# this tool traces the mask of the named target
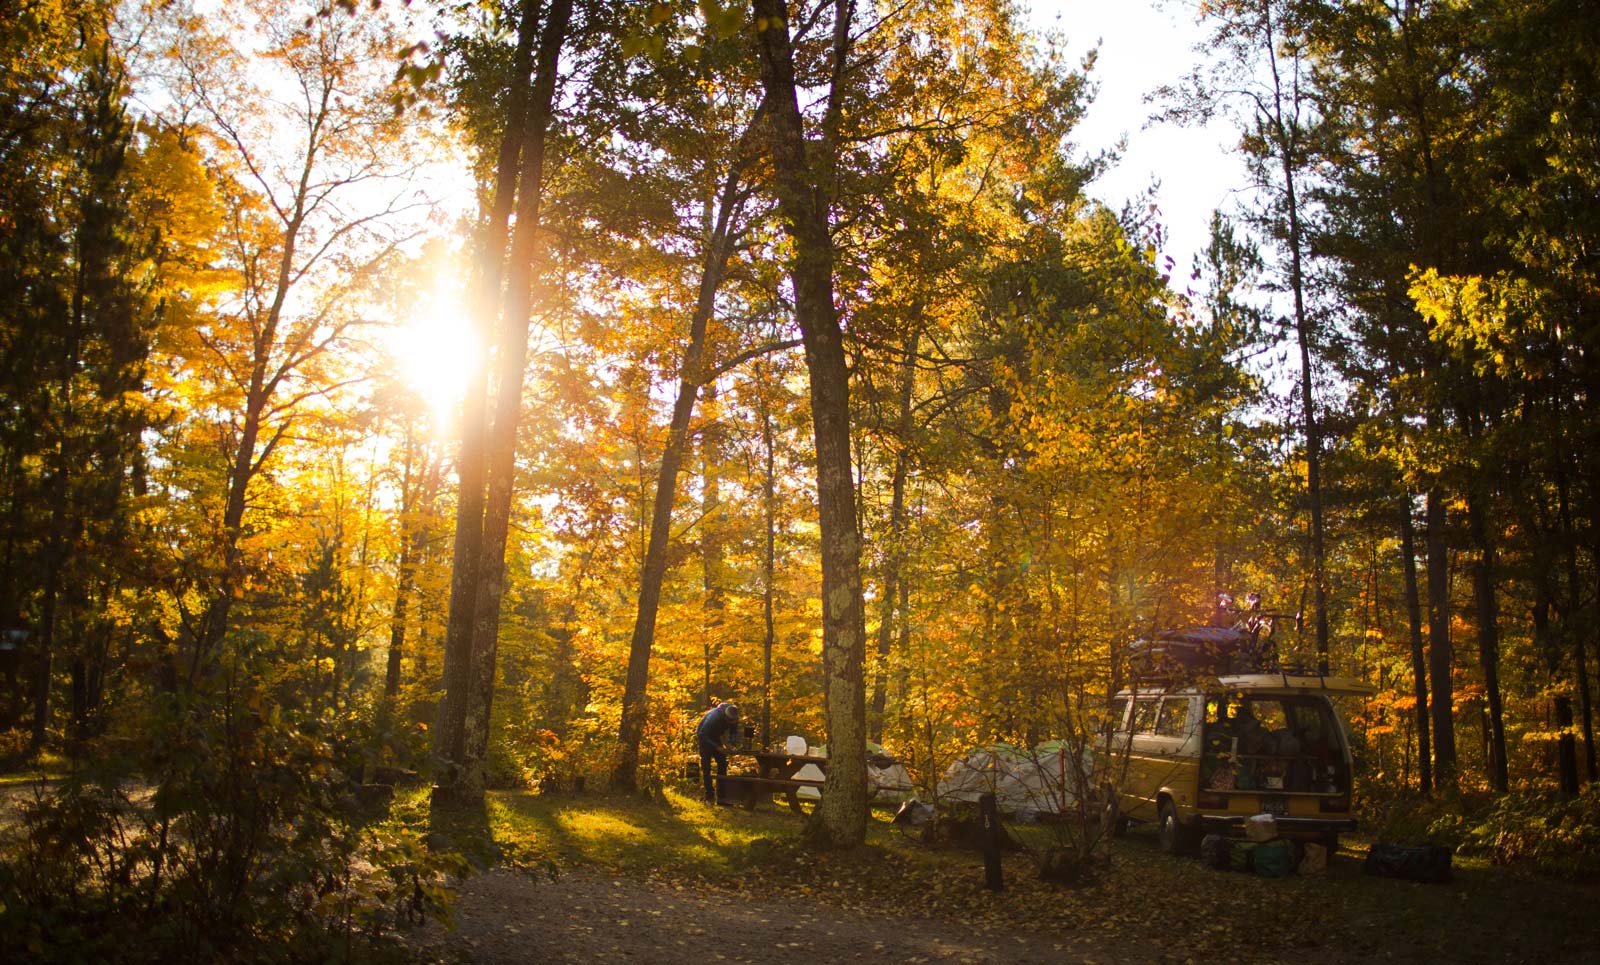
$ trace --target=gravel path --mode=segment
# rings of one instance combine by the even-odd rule
[[[582,963],[619,961],[661,963],[751,962],[820,965],[841,961],[1010,963],[1154,961],[1162,957],[1151,948],[1138,955],[1123,947],[1117,955],[1072,939],[1035,933],[983,934],[948,923],[893,917],[864,917],[806,899],[778,902],[746,899],[738,895],[699,892],[691,888],[573,871],[553,882],[507,870],[494,870],[464,882],[457,907],[457,926],[452,932],[434,925],[416,938],[421,951],[438,960],[503,965],[515,963]]]

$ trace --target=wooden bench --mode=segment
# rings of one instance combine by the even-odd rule
[[[741,805],[747,809],[753,809],[763,796],[769,797],[775,793],[784,793],[790,808],[797,813],[803,813],[799,802],[798,790],[804,787],[822,788],[823,782],[819,780],[762,777],[757,775],[735,775],[719,777],[719,798],[726,803]]]

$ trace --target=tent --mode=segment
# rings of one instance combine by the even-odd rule
[[[882,746],[869,741],[867,745],[867,771],[869,794],[874,800],[902,800],[914,793],[914,784],[910,774],[899,760],[888,754]]]
[[[1034,748],[1018,771],[1017,777],[1027,801],[1024,807],[1038,812],[1059,814],[1072,810],[1081,798],[1088,796],[1096,781],[1098,757],[1091,748],[1084,748],[1076,767],[1068,741],[1060,740],[1042,742]]]
[[[1073,767],[1069,749],[1064,741],[1049,741],[1027,752],[1001,743],[976,749],[952,763],[938,782],[935,795],[940,802],[976,803],[982,793],[996,793],[998,808],[1004,812],[1032,811],[1038,813],[1061,813],[1071,808],[1088,789],[1078,786],[1077,769]],[[1095,763],[1092,752],[1085,750],[1083,760],[1087,780],[1092,785]]]

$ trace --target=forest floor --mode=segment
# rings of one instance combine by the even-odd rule
[[[1025,853],[1006,855],[1004,892],[986,891],[981,858],[973,851],[929,847],[893,828],[885,811],[875,811],[866,846],[850,852],[811,856],[794,844],[801,818],[766,805],[754,812],[712,808],[669,792],[661,804],[595,795],[546,795],[504,792],[492,795],[484,813],[434,822],[438,839],[488,860],[487,841],[497,866],[462,883],[451,929],[434,923],[410,936],[417,955],[430,961],[500,963],[626,961],[671,963],[723,961],[821,963],[837,960],[972,962],[1415,961],[1564,963],[1592,961],[1599,932],[1600,885],[1559,880],[1458,858],[1454,883],[1430,886],[1361,875],[1366,842],[1350,841],[1322,877],[1272,880],[1211,870],[1197,860],[1160,855],[1151,832],[1136,830],[1114,843],[1109,867],[1086,883],[1068,887],[1042,882]]]

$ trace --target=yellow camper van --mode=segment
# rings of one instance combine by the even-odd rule
[[[1312,673],[1273,672],[1226,675],[1203,685],[1161,685],[1123,690],[1113,701],[1110,715],[1108,788],[1114,824],[1120,830],[1128,821],[1157,822],[1161,848],[1169,853],[1190,850],[1206,832],[1239,833],[1248,817],[1260,813],[1274,814],[1279,834],[1337,845],[1337,836],[1358,826],[1351,807],[1352,758],[1346,731],[1331,698],[1375,693],[1375,688],[1358,681]]]

